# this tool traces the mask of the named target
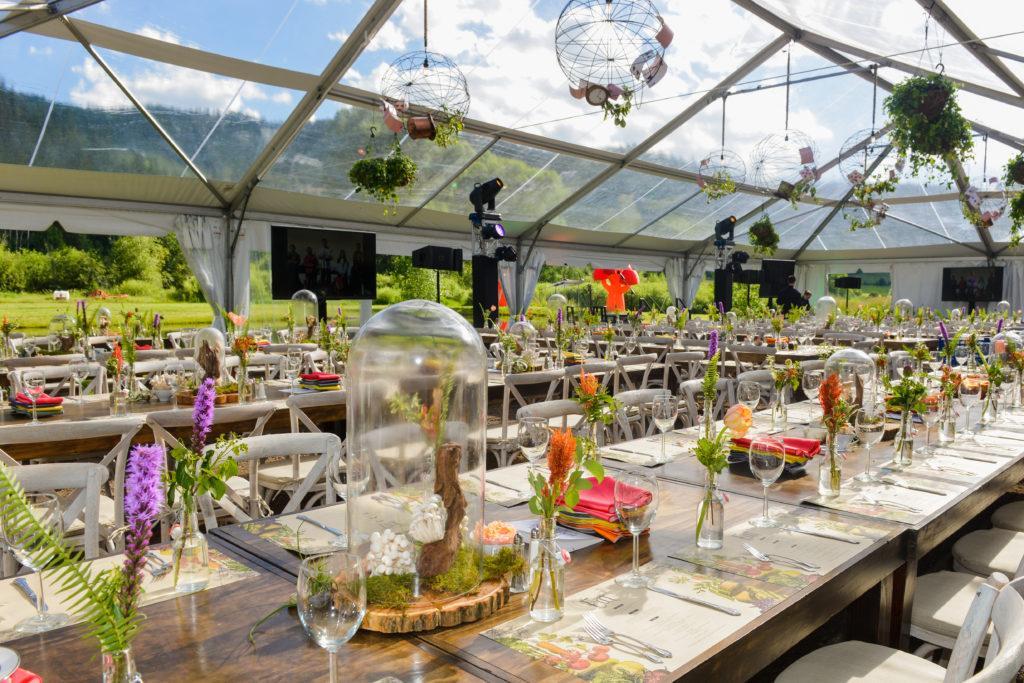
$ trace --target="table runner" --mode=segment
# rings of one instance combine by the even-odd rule
[[[346,528],[345,503],[309,510],[299,513],[243,523],[242,527],[250,533],[279,547],[303,556],[319,554],[336,551],[341,547],[338,543],[343,543],[345,539],[318,527],[314,524],[298,519],[299,515],[305,516],[338,530],[344,532]]]
[[[851,480],[844,481],[840,495],[831,499],[820,496],[804,501],[807,504],[865,516],[890,520],[912,525],[920,522],[950,502],[958,495],[968,488],[967,484],[916,477],[900,473],[894,475],[898,480],[914,486],[928,487],[944,491],[944,495],[913,490],[903,487],[880,482],[862,483]],[[870,503],[863,495],[867,495],[876,502]],[[903,509],[904,505],[914,509]]]

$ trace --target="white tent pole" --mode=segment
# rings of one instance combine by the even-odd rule
[[[49,0],[44,8],[21,11],[12,11],[0,21],[0,39],[21,31],[28,30],[49,21],[98,3],[102,0]]]

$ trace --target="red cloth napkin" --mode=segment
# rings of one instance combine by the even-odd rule
[[[36,404],[40,406],[55,405],[61,405],[63,401],[63,397],[52,397],[46,394],[41,394],[36,400]],[[25,394],[20,392],[15,396],[15,401],[21,403],[28,404],[32,403],[31,399]]]
[[[152,345],[148,344],[135,344],[135,350],[138,351],[148,350],[152,350]]]
[[[36,674],[18,667],[8,679],[12,683],[42,683],[42,678]]]
[[[777,441],[781,440],[786,454],[787,458],[811,459],[821,451],[821,443],[816,439],[812,439],[796,437],[772,437]],[[743,450],[749,450],[751,442],[751,438],[747,437],[741,438],[733,438],[732,443],[735,448]]]
[[[617,519],[615,508],[615,480],[610,476],[605,476],[603,480],[598,484],[594,478],[588,478],[594,487],[579,492],[580,498],[579,504],[574,507],[574,512],[588,514],[607,521],[613,521]],[[629,492],[629,503],[639,505],[647,504],[652,497],[649,491],[630,486],[625,489]]]
[[[312,373],[305,373],[300,376],[302,380],[313,381],[338,380],[340,379],[340,375],[336,374],[320,372],[316,372]]]

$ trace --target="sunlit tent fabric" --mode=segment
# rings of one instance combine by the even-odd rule
[[[374,231],[379,253],[406,254],[425,244],[461,247],[470,254],[469,189],[497,175],[506,183],[497,200],[509,240],[517,247],[516,285],[527,298],[535,254],[547,263],[665,271],[673,297],[688,305],[712,262],[714,223],[735,215],[737,247],[747,248],[749,227],[763,214],[772,217],[781,238],[776,258],[796,258],[799,287],[823,294],[827,276],[860,268],[893,274],[893,287],[921,304],[937,303],[908,260],[932,267],[996,260],[1008,266],[1007,291],[1019,289],[1017,252],[1007,249],[1009,222],[1005,215],[989,229],[975,228],[961,215],[957,185],[904,177],[891,197],[888,219],[876,229],[850,232],[849,182],[838,167],[840,151],[856,132],[885,124],[882,101],[894,83],[911,74],[943,72],[960,86],[959,102],[974,131],[976,152],[956,181],[969,183],[996,173],[1024,144],[1024,16],[1017,0],[990,0],[982,10],[962,0],[911,0],[742,0],[659,4],[677,36],[666,56],[672,67],[653,95],[634,109],[624,130],[566,94],[551,40],[559,3],[456,1],[431,21],[432,43],[462,65],[473,102],[458,143],[444,149],[424,141],[400,140],[420,169],[416,185],[401,192],[393,213],[354,189],[347,171],[369,146],[380,152],[391,140],[370,137],[371,125],[382,131],[378,92],[380,70],[421,39],[422,2],[379,0],[354,3],[254,3],[240,14],[223,2],[134,3],[124,0],[64,1],[48,21],[19,26],[17,12],[0,18],[0,110],[12,114],[0,117],[0,229],[45,229],[47,215],[70,231],[152,235],[171,231],[212,249],[188,256],[211,303],[244,309],[251,252],[269,249],[268,225],[301,225]],[[747,160],[759,140],[787,123],[815,139],[822,174],[815,199],[792,206],[745,181],[733,195],[709,202],[698,185],[699,162],[722,143]],[[231,25],[245,40],[225,40],[223,27]],[[870,66],[880,64],[875,94]]]

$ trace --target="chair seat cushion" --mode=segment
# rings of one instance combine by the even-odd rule
[[[1012,578],[1024,554],[1024,533],[1001,529],[987,529],[970,532],[957,541],[952,548],[953,557],[965,570],[978,575],[987,577],[994,572],[1001,572]]]
[[[918,577],[914,598],[911,623],[914,627],[955,640],[966,617],[976,593],[985,580],[981,577],[963,573],[947,571],[941,571]]]
[[[1024,501],[1016,501],[1002,506],[995,511],[992,516],[992,523],[994,527],[1020,532],[1024,532]]]
[[[838,683],[842,681],[875,681],[889,683],[900,681],[912,681],[916,683],[942,682],[945,676],[945,669],[929,661],[906,652],[859,641],[848,641],[818,649],[793,663],[776,678],[776,683]]]
[[[317,462],[316,458],[300,459],[298,467],[298,475],[294,476],[293,464],[290,459],[276,463],[260,466],[258,470],[258,482],[260,487],[274,489],[282,489],[299,483],[305,479]]]

